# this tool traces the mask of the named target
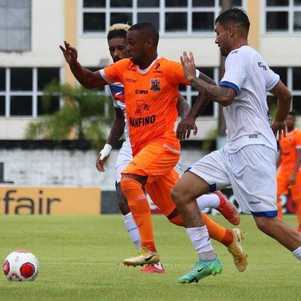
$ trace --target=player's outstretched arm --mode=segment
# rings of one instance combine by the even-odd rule
[[[203,79],[196,77],[196,70],[194,60],[192,53],[188,55],[185,51],[181,57],[181,62],[184,69],[184,72],[187,80],[191,82],[191,85],[199,91],[205,90],[210,100],[215,101],[219,103],[224,106],[230,105],[233,101],[236,95],[236,91],[231,88],[221,87],[214,84],[216,83],[211,83]]]
[[[83,68],[77,60],[78,56],[77,50],[68,43],[69,42],[64,41],[64,46],[61,45],[59,46],[64,56],[66,61],[69,65],[72,72],[75,77],[80,83],[83,86],[88,89],[100,88],[104,86],[106,82],[101,76],[99,72],[93,72],[85,68]]]
[[[277,108],[276,112],[275,119],[272,124],[272,128],[276,136],[280,137],[280,135],[285,135],[286,133],[286,129],[285,120],[290,109],[291,101],[292,97],[290,92],[289,90],[280,79],[279,81],[274,88],[270,91],[277,99]]]
[[[106,143],[103,148],[99,153],[96,162],[96,167],[98,171],[103,172],[104,170],[104,165],[106,161],[109,157],[112,149],[112,145],[115,145],[121,137],[124,131],[125,124],[123,111],[121,109],[115,108],[115,118],[112,126],[110,132],[109,136]]]

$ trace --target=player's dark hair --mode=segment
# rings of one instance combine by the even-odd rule
[[[155,46],[157,47],[159,40],[159,33],[152,23],[148,23],[147,22],[143,23],[139,23],[132,25],[129,29],[129,31],[131,31],[135,30],[144,32],[146,36],[151,37]]]
[[[107,34],[107,41],[109,41],[114,38],[122,38],[126,39],[128,29],[131,27],[127,24],[118,23],[111,26]]]
[[[225,11],[218,16],[215,21],[215,24],[219,23],[220,24],[225,27],[229,24],[232,23],[239,25],[246,33],[246,35],[249,31],[250,26],[250,22],[248,17],[246,13],[242,10],[237,8],[233,8]]]

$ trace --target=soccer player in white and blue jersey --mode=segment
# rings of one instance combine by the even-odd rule
[[[205,91],[208,100],[216,101],[223,106],[227,130],[227,142],[223,148],[211,153],[192,165],[179,181],[172,192],[173,198],[186,225],[186,230],[199,257],[197,262],[192,271],[179,278],[181,283],[190,283],[221,272],[222,266],[214,251],[208,236],[207,228],[200,222],[197,205],[195,199],[201,195],[222,187],[231,184],[235,196],[243,210],[252,214],[258,228],[266,234],[279,242],[301,260],[301,235],[277,219],[276,194],[276,166],[277,152],[275,134],[285,134],[285,119],[289,111],[291,99],[290,92],[280,79],[278,74],[273,72],[258,52],[249,46],[247,41],[250,23],[247,15],[241,9],[231,9],[222,13],[215,21],[216,42],[220,49],[222,55],[226,57],[224,74],[218,86],[209,83],[196,77],[193,55],[184,53],[181,59],[187,78],[198,91]],[[267,91],[271,92],[278,99],[276,115],[271,127],[268,119]]]

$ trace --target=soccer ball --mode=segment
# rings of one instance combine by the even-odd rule
[[[34,280],[38,274],[39,264],[37,259],[31,252],[21,250],[17,250],[10,253],[6,258],[3,263],[2,268],[6,278],[11,281],[23,281]]]

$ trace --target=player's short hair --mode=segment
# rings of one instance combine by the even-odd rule
[[[250,22],[248,17],[246,13],[242,10],[238,8],[233,8],[225,11],[218,16],[215,21],[215,24],[219,23],[220,24],[224,26],[226,26],[231,23],[237,24],[238,25],[248,33],[249,31],[250,26]]]
[[[152,38],[155,46],[157,47],[159,40],[159,33],[152,23],[145,22],[143,23],[139,23],[132,25],[129,29],[129,31],[135,30],[139,31],[143,31],[146,35]]]
[[[114,24],[110,27],[108,32],[107,35],[107,39],[108,41],[112,39],[113,38],[126,38],[127,33],[130,27],[130,25],[121,23],[118,23]]]

